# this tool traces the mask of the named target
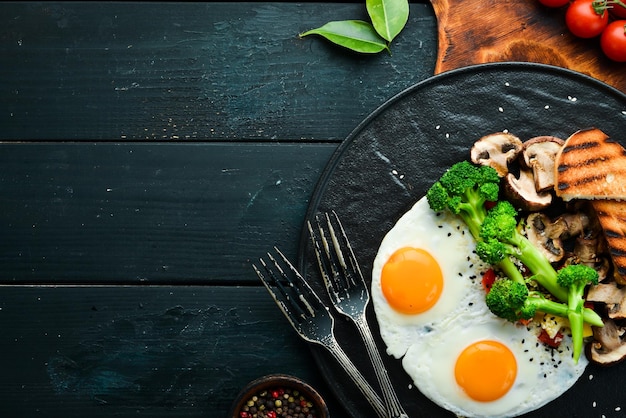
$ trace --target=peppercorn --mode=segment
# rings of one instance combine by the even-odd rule
[[[318,418],[317,412],[312,401],[308,399],[298,391],[287,388],[278,387],[270,390],[264,390],[256,393],[244,402],[242,408],[239,412],[239,418]]]

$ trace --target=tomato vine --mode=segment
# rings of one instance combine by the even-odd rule
[[[538,0],[543,6],[554,8],[567,7],[565,14],[565,23],[569,31],[576,37],[589,39],[600,37],[599,45],[605,56],[616,62],[626,62],[626,19],[626,0],[572,0]]]

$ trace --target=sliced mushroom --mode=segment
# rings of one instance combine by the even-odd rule
[[[528,170],[521,170],[518,179],[510,172],[504,179],[504,192],[507,197],[514,205],[523,210],[534,212],[547,208],[552,202],[552,193],[537,192],[534,185],[534,179],[532,173]]]
[[[606,305],[608,317],[612,319],[626,319],[626,287],[620,287],[614,282],[610,282],[608,283],[602,283],[590,287],[586,299],[587,301],[603,303]]]
[[[543,253],[550,262],[556,262],[561,260],[565,254],[561,238],[562,231],[562,227],[558,224],[553,223],[544,213],[536,212],[531,214],[527,217],[525,231],[529,240]]]
[[[470,152],[471,161],[477,164],[492,166],[498,173],[502,177],[506,176],[509,172],[508,164],[517,157],[521,150],[523,145],[521,140],[517,137],[508,133],[499,132],[484,136],[475,142]]]
[[[556,155],[564,144],[564,140],[551,136],[539,136],[524,142],[522,150],[522,160],[525,166],[532,171],[535,183],[536,190],[539,192],[545,192],[553,189],[555,182],[555,173],[554,168]]]
[[[561,238],[565,239],[576,236],[580,236],[584,234],[586,230],[590,225],[590,219],[585,213],[579,212],[573,213],[566,213],[558,217],[553,223],[558,224],[561,231]]]
[[[603,327],[592,327],[593,331],[594,341],[588,345],[588,357],[597,364],[607,366],[615,364],[622,361],[626,356],[626,344],[622,338],[624,334],[624,328],[620,327],[612,320],[606,320]]]
[[[575,263],[579,264],[583,264],[593,268],[598,272],[598,281],[601,282],[605,281],[608,277],[611,266],[610,260],[605,255],[601,253],[600,244],[601,240],[596,237],[591,237],[582,235],[577,237],[574,244],[573,253],[576,259]]]

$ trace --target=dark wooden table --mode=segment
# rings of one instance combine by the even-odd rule
[[[411,3],[409,24],[393,44],[393,55],[360,56],[313,38],[298,39],[299,33],[335,19],[367,18],[363,3],[240,3],[12,2],[0,4],[0,316],[0,417],[107,417],[223,417],[237,393],[250,380],[269,373],[291,373],[311,382],[329,399],[333,416],[345,416],[316,367],[309,349],[290,328],[251,269],[251,263],[276,244],[294,261],[307,205],[322,170],[339,143],[373,110],[403,89],[432,75],[437,53],[437,23],[428,3]]]

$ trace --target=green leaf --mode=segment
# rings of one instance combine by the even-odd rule
[[[408,0],[366,0],[366,6],[374,27],[381,37],[390,42],[400,33],[408,21],[409,11],[409,7]]]
[[[371,23],[359,20],[345,20],[343,21],[331,21],[318,28],[310,30],[300,34],[300,37],[311,35],[318,35],[322,36],[336,44],[360,53],[377,53],[389,48],[387,42],[378,34]]]

